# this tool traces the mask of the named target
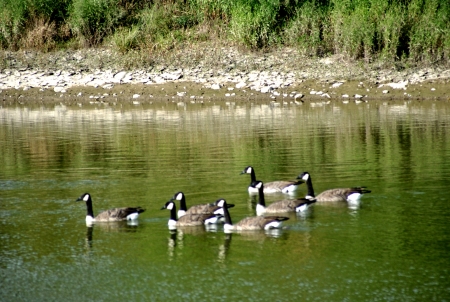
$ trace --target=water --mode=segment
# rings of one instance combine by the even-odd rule
[[[98,104],[79,106],[48,105],[44,106],[19,105],[0,108],[0,286],[2,301],[94,300],[99,301],[133,300],[158,301],[172,299],[219,301],[229,300],[280,301],[356,301],[450,301],[450,233],[448,197],[448,185],[450,178],[450,108],[447,102],[397,102],[363,103],[315,103],[296,106],[272,107],[270,103],[190,104],[183,107],[169,102],[136,107],[120,104],[109,106]],[[293,179],[303,171],[311,172],[316,193],[329,188],[364,185],[373,191],[363,197],[360,207],[315,205],[303,216],[292,214],[281,232],[225,235],[220,227],[215,233],[200,228],[185,228],[172,233],[167,229],[168,211],[159,209],[178,191],[185,192],[188,205],[210,202],[222,197],[235,204],[231,214],[234,222],[254,213],[255,201],[246,191],[250,176],[238,174],[248,165],[254,166],[258,180]],[[92,194],[95,213],[108,208],[124,206],[142,206],[148,210],[140,216],[138,226],[125,223],[97,224],[91,229],[85,226],[85,205],[75,201],[84,191]],[[285,196],[275,195],[265,197],[268,204]],[[302,184],[296,196],[303,196],[307,190]]]

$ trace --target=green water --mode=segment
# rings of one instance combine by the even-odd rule
[[[196,301],[450,301],[450,209],[448,200],[450,172],[450,105],[446,102],[398,102],[380,103],[319,103],[273,107],[270,103],[192,104],[181,106],[171,103],[161,103],[140,107],[98,104],[79,106],[11,106],[0,108],[0,293],[2,301],[162,301],[169,299]],[[235,222],[254,213],[255,201],[247,192],[250,177],[239,173],[248,165],[253,165],[260,180],[293,179],[304,170],[311,173],[317,194],[328,188],[365,185],[373,192],[363,196],[360,207],[314,205],[304,216],[291,215],[284,230],[273,234],[260,233],[224,235],[221,226],[214,233],[200,228],[185,228],[172,233],[167,229],[168,211],[159,210],[177,191],[185,192],[188,205],[211,202],[221,197],[236,205],[230,212]],[[85,205],[75,201],[84,191],[92,194],[95,213],[112,207],[141,206],[148,209],[140,216],[138,226],[125,223],[96,224],[91,229],[85,226]],[[267,203],[285,197],[279,194],[265,197]],[[302,184],[296,196],[303,196],[307,191]]]

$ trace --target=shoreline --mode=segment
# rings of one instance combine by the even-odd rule
[[[158,100],[173,101],[188,100],[192,102],[223,99],[229,100],[262,99],[292,103],[314,100],[324,100],[360,101],[401,99],[418,100],[450,100],[450,68],[446,66],[439,67],[407,68],[400,70],[355,62],[344,62],[340,56],[334,56],[323,58],[312,58],[303,56],[293,49],[286,48],[264,53],[253,53],[243,52],[231,47],[194,47],[175,50],[165,57],[157,57],[151,66],[131,70],[121,67],[125,56],[107,49],[92,49],[41,54],[33,52],[2,52],[7,68],[3,68],[0,73],[0,99],[4,104],[30,98],[42,100],[76,100],[94,102],[100,100],[104,102],[121,100],[136,103]]]

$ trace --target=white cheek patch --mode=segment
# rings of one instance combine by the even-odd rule
[[[262,187],[263,183],[262,182],[258,182],[255,186],[255,188],[260,189]]]
[[[302,178],[305,182],[306,181],[309,179],[309,174],[305,174]]]
[[[173,204],[172,202],[167,205],[166,209],[171,210],[172,210],[174,206],[174,202]]]
[[[89,200],[90,196],[91,195],[87,194],[83,197],[83,201],[85,201],[85,202]]]
[[[222,207],[224,207],[225,201],[226,200],[222,199],[217,203],[217,206]]]
[[[183,193],[179,193],[178,195],[177,193],[176,200],[178,200],[178,201],[182,200],[183,197]]]
[[[249,167],[246,171],[247,174],[251,174],[252,170],[251,166],[250,169]]]

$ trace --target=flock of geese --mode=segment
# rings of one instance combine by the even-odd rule
[[[218,199],[214,203],[197,205],[187,208],[184,192],[177,192],[160,210],[166,209],[170,211],[170,216],[167,227],[172,230],[178,227],[207,225],[208,226],[223,223],[224,232],[241,231],[268,230],[281,228],[283,221],[288,220],[288,217],[275,215],[278,213],[303,212],[314,203],[344,203],[353,204],[358,203],[362,195],[371,192],[364,187],[338,188],[326,190],[315,197],[311,176],[308,172],[301,173],[295,181],[276,181],[264,183],[256,179],[255,170],[249,165],[240,174],[250,174],[251,181],[247,191],[251,194],[258,193],[258,202],[256,206],[256,216],[246,217],[237,223],[233,224],[229,210],[235,205],[227,203],[225,199]],[[85,201],[87,209],[86,224],[91,225],[96,222],[107,222],[128,220],[135,221],[145,209],[138,207],[113,208],[102,212],[95,217],[93,213],[92,200],[90,193],[85,193],[76,200]],[[307,195],[303,198],[285,199],[274,202],[267,206],[265,202],[265,194],[281,192],[287,194],[294,193],[302,182],[307,185]],[[175,201],[180,203],[178,213]]]

